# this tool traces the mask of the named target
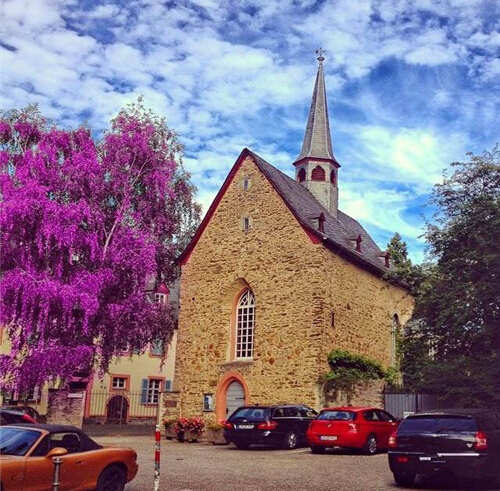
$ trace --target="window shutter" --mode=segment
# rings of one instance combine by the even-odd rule
[[[172,381],[170,380],[165,380],[164,385],[164,392],[169,392],[171,391]]]
[[[148,379],[142,379],[141,384],[141,404],[146,404],[148,400]]]

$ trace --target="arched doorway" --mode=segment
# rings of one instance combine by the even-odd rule
[[[116,395],[111,398],[108,402],[107,406],[106,423],[117,424],[124,424],[127,422],[128,408],[129,404],[126,398],[120,395]]]
[[[226,419],[239,407],[249,403],[249,391],[246,383],[243,377],[238,372],[229,372],[221,377],[216,390],[215,403],[215,413],[217,421],[221,421]]]
[[[241,383],[237,380],[233,380],[227,387],[226,398],[226,417],[228,417],[240,406],[244,405],[245,401],[245,394],[244,389]]]

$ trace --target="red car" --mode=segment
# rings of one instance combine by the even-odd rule
[[[381,409],[369,407],[357,407],[347,406],[343,407],[324,408],[311,423],[307,432],[308,444],[314,454],[324,453],[327,448],[342,447],[361,449],[366,455],[374,455],[379,448],[389,448],[388,439],[397,428],[399,423],[395,417]]]

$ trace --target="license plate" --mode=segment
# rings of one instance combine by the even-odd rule
[[[337,440],[337,436],[320,436],[320,440],[325,441],[333,441]]]
[[[418,460],[423,461],[431,461],[431,457],[425,457],[427,456],[423,457],[422,456],[418,458],[420,459]]]
[[[236,425],[236,428],[239,429],[253,429],[254,427],[254,425],[252,424],[239,424],[241,425]]]

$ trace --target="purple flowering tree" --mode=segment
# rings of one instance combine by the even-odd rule
[[[175,134],[164,121],[145,109],[140,100],[120,112],[100,141],[93,141],[89,130],[83,127],[70,131],[50,127],[35,107],[3,114],[0,123],[0,189],[1,195],[0,228],[1,233],[0,322],[7,332],[11,343],[10,355],[0,357],[0,388],[22,392],[45,383],[67,382],[76,374],[89,374],[94,370],[106,371],[112,358],[126,347],[144,347],[155,338],[170,342],[175,320],[168,304],[152,304],[146,292],[156,284],[170,281],[176,276],[175,257],[199,222],[200,208],[194,201],[194,189],[181,163],[182,148]]]

